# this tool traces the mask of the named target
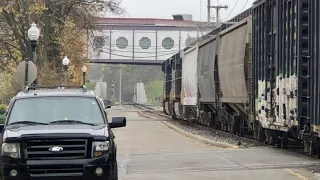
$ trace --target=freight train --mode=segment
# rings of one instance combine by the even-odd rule
[[[229,23],[225,23],[168,59],[163,64],[162,69],[165,75],[163,108],[165,113],[176,119],[181,119],[242,136],[249,133],[257,140],[283,148],[288,148],[288,142],[292,140],[299,141],[303,144],[305,153],[319,155],[320,147],[320,45],[320,0],[256,0],[250,8],[229,21]]]

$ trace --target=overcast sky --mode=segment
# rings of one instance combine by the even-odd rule
[[[193,20],[198,20],[207,21],[207,0],[122,0],[122,6],[126,9],[127,15],[124,17],[143,18],[167,18],[172,19],[172,14],[193,14]],[[229,9],[225,10],[224,9],[220,10],[220,20],[230,19],[232,17],[243,11],[251,6],[254,0],[211,0],[211,5],[228,5]],[[215,13],[216,13],[213,8],[211,11],[215,18]]]

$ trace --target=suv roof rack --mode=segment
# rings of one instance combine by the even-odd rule
[[[88,90],[85,85],[77,86],[61,85],[38,85],[34,86],[26,86],[24,90],[24,93],[26,93],[30,91],[30,90],[43,89],[63,89],[67,88],[74,89],[78,89],[78,88],[83,90],[84,92],[88,92]]]

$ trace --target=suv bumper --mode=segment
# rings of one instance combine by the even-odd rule
[[[75,179],[79,180],[83,179],[83,180],[87,179],[102,180],[109,180],[111,176],[113,170],[113,166],[106,158],[102,158],[95,161],[83,159],[67,160],[39,160],[29,161],[24,165],[5,165],[1,167],[2,180],[52,180],[71,180]],[[95,174],[95,170],[99,167],[103,169],[103,174],[99,176]],[[13,169],[18,172],[15,177],[11,176],[10,173]],[[104,161],[100,160],[104,159]]]
[[[30,174],[29,171],[29,167],[24,166],[14,167],[3,167],[1,168],[2,174],[2,180],[45,180],[43,179],[50,180],[60,180],[58,179],[65,180],[78,180],[83,179],[107,180],[111,177],[110,172],[110,166],[102,165],[84,165],[83,167],[83,171],[82,173],[76,172],[78,173],[57,173],[37,174]],[[97,167],[99,167],[103,169],[104,170],[103,175],[99,176],[97,176],[94,172]],[[14,169],[18,171],[18,175],[14,177],[10,176],[10,172],[13,168]]]

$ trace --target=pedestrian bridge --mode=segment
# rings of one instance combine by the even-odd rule
[[[208,33],[214,29],[215,25],[214,23],[192,21],[192,17],[189,15],[173,15],[173,19],[127,18],[102,18],[98,20],[97,25],[99,30],[94,31],[87,34],[89,42],[88,53],[93,60],[92,63],[115,64],[150,65],[160,65],[167,59],[181,50],[200,37]]]

